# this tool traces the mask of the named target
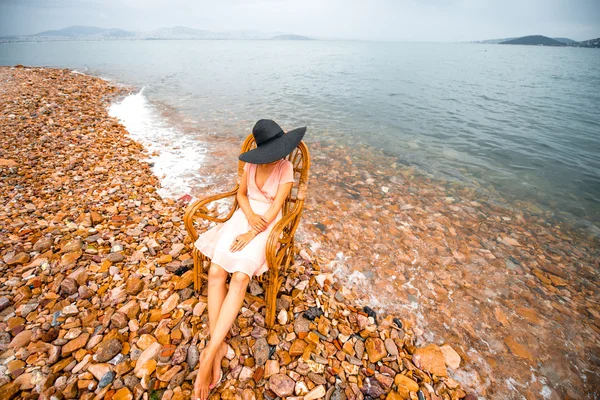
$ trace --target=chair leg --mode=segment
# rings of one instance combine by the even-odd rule
[[[274,271],[269,277],[268,287],[265,294],[266,310],[266,318],[265,318],[268,329],[272,329],[273,328],[276,315],[276,305],[277,295],[279,291],[279,280],[278,271]]]
[[[202,288],[202,281],[201,276],[204,259],[203,255],[195,248],[193,252],[194,272],[194,288],[197,292],[201,294]]]

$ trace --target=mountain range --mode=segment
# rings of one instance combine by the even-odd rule
[[[124,39],[131,40],[228,40],[226,39],[245,40],[313,40],[308,37],[281,32],[262,32],[255,30],[244,30],[217,32],[195,29],[181,26],[162,28],[150,31],[144,31],[136,32],[113,28],[109,29],[90,26],[81,26],[77,25],[58,30],[51,30],[38,33],[31,35],[9,36],[0,37],[0,41],[8,42],[17,41],[45,41],[68,40],[120,40]]]
[[[567,46],[574,47],[591,47],[600,48],[600,38],[583,41],[579,42],[568,38],[552,38],[541,35],[531,35],[529,36],[518,37],[499,39],[486,40],[477,42],[475,43],[496,44],[528,45],[556,46],[561,47]]]

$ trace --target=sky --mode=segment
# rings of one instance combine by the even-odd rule
[[[85,25],[139,31],[147,31],[165,27],[182,26],[213,31],[254,30],[304,35],[312,37],[369,40],[417,41],[436,41],[440,42],[481,40],[539,34],[552,37],[565,37],[582,40],[600,37],[600,0],[217,0],[0,0],[0,35],[23,35],[75,25]]]

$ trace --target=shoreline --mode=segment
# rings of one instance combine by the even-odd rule
[[[60,391],[66,398],[139,398],[146,392],[155,392],[163,399],[183,399],[189,396],[199,351],[203,348],[208,331],[205,299],[192,292],[190,243],[182,223],[184,207],[155,193],[161,185],[150,169],[145,148],[132,140],[123,126],[107,115],[108,103],[124,90],[100,78],[73,73],[69,70],[2,67],[0,71],[3,109],[0,120],[6,138],[2,148],[0,171],[4,184],[0,192],[7,209],[0,217],[3,227],[0,233],[0,345],[0,397],[11,399],[19,394],[36,393],[47,399]],[[226,383],[219,388],[222,398],[258,398],[278,396],[353,398],[373,397],[402,398],[420,389],[430,398],[442,394],[463,399],[466,394],[457,382],[446,376],[460,365],[460,357],[449,347],[415,347],[410,321],[393,321],[393,316],[373,318],[373,313],[344,304],[354,295],[321,271],[320,265],[297,258],[297,276],[288,276],[274,333],[267,333],[257,304],[246,304],[234,326],[225,368]]]
[[[600,374],[592,355],[598,342],[599,322],[591,308],[598,304],[598,237],[575,236],[565,225],[558,225],[546,214],[517,204],[507,207],[477,192],[476,188],[438,179],[402,165],[382,152],[351,150],[334,142],[309,143],[313,160],[309,197],[296,240],[322,267],[323,273],[330,274],[348,287],[356,289],[359,302],[387,314],[401,315],[411,321],[419,344],[448,342],[455,348],[466,363],[458,378],[461,384],[485,398],[498,399],[519,395],[528,398],[566,396],[594,395]],[[225,130],[227,138],[215,139],[214,133],[219,127],[203,125],[190,130],[178,125],[183,133],[209,145],[209,155],[196,173],[216,178],[213,186],[191,194],[218,193],[233,183],[240,139],[228,138],[248,129],[246,125],[235,131]],[[161,115],[172,122],[180,120],[177,110],[166,108]]]
[[[519,395],[532,399],[544,392],[544,397],[594,395],[600,375],[592,355],[597,347],[600,325],[595,313],[589,310],[598,305],[598,237],[556,222],[552,216],[518,202],[505,207],[488,194],[484,197],[476,188],[438,179],[404,166],[382,152],[364,151],[328,142],[308,143],[313,157],[309,196],[301,225],[297,233],[297,242],[330,273],[348,287],[356,288],[361,303],[390,314],[405,315],[415,326],[419,343],[450,343],[466,362],[466,369],[460,379],[461,383],[485,398],[500,399]],[[238,138],[215,140],[213,132],[217,127],[203,127],[183,131],[208,145],[210,150],[205,164],[199,167],[198,174],[218,177],[212,187],[191,193],[197,195],[222,191],[232,185],[239,147]],[[176,110],[167,110],[162,116],[171,121],[180,119]],[[551,374],[549,368],[560,371]]]

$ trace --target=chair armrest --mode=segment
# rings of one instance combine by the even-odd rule
[[[269,269],[279,266],[285,253],[285,251],[292,243],[295,232],[300,220],[299,217],[302,211],[304,202],[301,200],[295,203],[295,207],[286,215],[279,220],[273,228],[267,240],[266,251],[266,256],[267,264]],[[286,227],[290,227],[287,233],[284,231]],[[284,233],[283,237],[280,236]]]
[[[193,240],[191,241],[195,242],[199,236],[193,224],[195,216],[206,220],[220,223],[225,222],[231,218],[237,207],[237,198],[234,197],[234,202],[233,206],[226,217],[220,218],[210,215],[206,211],[206,204],[232,196],[236,196],[239,186],[237,184],[234,189],[231,191],[214,195],[199,199],[187,207],[184,217],[184,222],[185,228]]]

